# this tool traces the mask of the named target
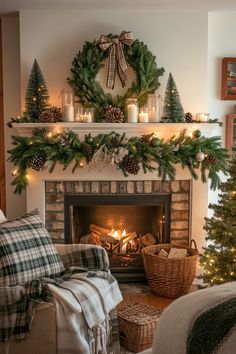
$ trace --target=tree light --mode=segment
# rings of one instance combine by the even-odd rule
[[[51,130],[50,132],[47,133],[47,138],[52,138],[53,134]]]
[[[188,130],[188,134],[187,134],[191,139],[193,136],[193,132],[190,130]]]
[[[153,133],[153,137],[158,138],[158,133],[156,131]]]

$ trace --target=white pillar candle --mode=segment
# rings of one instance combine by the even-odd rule
[[[127,106],[128,118],[128,122],[133,123],[137,123],[138,119],[138,107],[134,104],[130,104],[128,105]]]
[[[198,119],[196,119],[200,122],[207,122],[209,117],[209,114],[207,113],[201,113],[197,114],[197,116]]]
[[[91,123],[92,121],[92,115],[93,114],[89,113],[86,115],[85,113],[86,117],[86,121],[87,123]]]
[[[149,119],[148,120],[149,116],[148,118],[148,113],[143,111],[142,110],[139,114],[139,122],[142,123],[148,123]]]
[[[81,119],[82,122],[86,123],[90,123],[92,122],[92,118],[93,118],[91,113],[90,112],[88,113],[85,112],[83,115],[80,115]]]
[[[149,120],[151,123],[160,122],[160,118],[159,111],[154,108],[151,109],[153,110],[149,110]]]
[[[63,117],[64,121],[69,122],[74,122],[74,106],[70,104],[65,104],[63,108]]]

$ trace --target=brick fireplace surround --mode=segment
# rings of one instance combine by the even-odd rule
[[[96,195],[100,194],[113,195],[117,194],[121,195],[126,194],[159,194],[163,193],[172,195],[171,212],[170,235],[171,242],[176,242],[188,245],[190,236],[191,208],[190,210],[191,180],[184,180],[166,181],[162,182],[158,180],[144,180],[132,181],[128,181],[45,181],[45,216],[46,226],[51,236],[56,243],[64,242],[64,195],[69,194],[77,194]]]

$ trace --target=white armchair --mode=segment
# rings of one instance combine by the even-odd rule
[[[0,353],[17,354],[56,354],[59,352],[57,347],[58,339],[57,333],[56,312],[55,304],[53,303],[45,303],[37,305],[30,333],[28,338],[20,342],[0,343]],[[88,270],[97,270],[108,271],[109,275],[109,262],[108,257],[104,249],[97,246],[71,244],[69,245],[55,245],[60,255],[65,267],[74,266],[85,268]],[[100,281],[103,293],[109,293],[109,280],[96,278],[96,286],[99,287],[99,283]],[[116,291],[118,302],[122,299],[116,280],[113,285],[113,291]],[[82,319],[83,314],[81,314]]]

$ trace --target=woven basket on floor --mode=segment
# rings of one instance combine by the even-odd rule
[[[143,251],[144,265],[148,283],[152,291],[157,295],[169,298],[176,298],[187,293],[192,283],[196,273],[196,264],[198,257],[198,252],[195,241],[191,239],[190,247],[174,244],[160,244],[144,248]],[[188,250],[188,256],[180,259],[170,259],[162,257],[158,257],[157,255],[162,248],[168,252],[169,252],[171,248],[184,248]],[[193,242],[194,248],[191,246]]]
[[[124,347],[130,351],[135,353],[140,352],[151,347],[156,326],[162,312],[162,311],[148,305],[137,303],[127,306],[118,312],[118,318],[120,337],[120,344]]]

